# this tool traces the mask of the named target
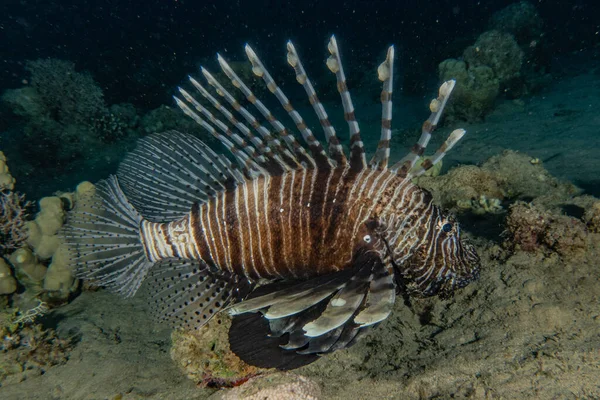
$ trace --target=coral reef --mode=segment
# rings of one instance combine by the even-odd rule
[[[471,165],[461,166],[451,169],[447,174],[436,177],[422,177],[416,182],[432,192],[436,201],[445,207],[457,211],[470,211],[477,214],[501,212],[505,202],[521,199],[525,200],[537,198],[539,202],[551,207],[562,202],[567,202],[581,191],[573,185],[559,181],[543,168],[543,163],[531,163],[532,158],[528,155],[506,149],[502,154],[490,158],[479,167]]]
[[[262,400],[266,399],[273,400],[317,400],[321,398],[321,390],[318,384],[312,380],[303,376],[290,373],[275,373],[251,378],[246,382],[238,387],[223,392],[219,392],[209,398],[212,400]]]
[[[14,114],[22,118],[25,123],[22,129],[25,137],[19,144],[20,151],[28,162],[34,167],[54,168],[67,165],[86,154],[92,155],[91,150],[102,142],[90,130],[93,120],[107,113],[101,89],[89,74],[76,71],[73,63],[56,59],[43,59],[28,62],[26,68],[30,75],[29,85],[22,88],[4,91],[1,102]],[[49,161],[48,153],[53,155]]]
[[[105,107],[102,91],[88,72],[76,72],[73,62],[49,58],[27,62],[26,68],[30,74],[30,87],[35,91],[29,93],[29,97],[34,99],[37,104],[34,110],[26,110],[28,115],[44,115],[65,125],[76,124],[87,124],[92,117],[105,113]],[[39,109],[44,110],[41,114]],[[38,97],[37,102],[34,96]]]
[[[543,34],[543,22],[536,9],[529,1],[522,1],[508,6],[494,14],[490,19],[489,24],[490,28],[496,30],[512,34],[519,44],[529,46],[531,41],[538,40]]]
[[[25,207],[22,197],[12,192],[0,192],[0,200],[3,206],[3,213],[0,219],[0,235],[4,241],[0,247],[6,257],[0,270],[0,293],[6,295],[16,292],[12,280],[16,278],[16,285],[26,289],[14,295],[12,301],[15,305],[39,297],[54,304],[66,301],[78,288],[79,283],[70,267],[69,259],[70,255],[66,246],[62,244],[58,233],[65,220],[67,211],[77,205],[78,200],[92,196],[95,191],[94,185],[88,182],[83,182],[77,186],[75,193],[65,193],[43,198],[38,202],[39,211],[33,220],[28,220],[25,211],[15,206]],[[11,208],[4,199],[16,199]]]
[[[523,61],[523,53],[513,36],[510,34],[493,30],[485,32],[479,36],[475,44],[466,48],[463,54],[463,58],[469,67],[488,66],[493,72],[500,85],[501,89],[504,88],[509,81],[519,76]]]
[[[31,246],[38,257],[45,260],[51,258],[58,247],[60,241],[57,233],[62,226],[66,217],[63,202],[61,198],[56,196],[42,198],[38,203],[40,211],[37,214],[34,220],[27,223],[28,235],[27,244]]]
[[[248,365],[241,360],[230,350],[228,338],[228,334],[231,323],[231,316],[221,312],[198,331],[187,331],[175,330],[172,334],[172,340],[171,357],[186,375],[200,386],[221,387],[232,386],[244,381],[264,370]]]
[[[28,214],[27,209],[31,203],[25,201],[24,195],[14,192],[0,189],[0,256],[23,245],[28,236],[26,228],[26,222]]]
[[[596,233],[600,233],[600,201],[594,201],[592,205],[587,209],[584,215],[584,219],[590,231]]]
[[[31,232],[28,242],[38,257],[49,262],[47,271],[44,277],[43,286],[45,298],[56,300],[66,300],[78,287],[79,281],[75,279],[74,274],[69,265],[70,255],[67,246],[61,243],[58,233],[66,218],[66,211],[77,206],[78,201],[84,198],[88,198],[95,193],[95,186],[89,182],[82,182],[77,187],[74,193],[65,193],[53,197],[43,198],[40,202],[40,211],[34,220],[27,225]]]
[[[517,202],[511,206],[507,218],[506,223],[509,236],[505,242],[505,246],[512,249],[516,248],[529,252],[541,252],[546,253],[555,252],[564,257],[576,257],[585,251],[588,247],[589,235],[585,223],[578,219],[565,215],[554,213],[539,205],[522,202]]]
[[[511,34],[515,39],[523,52],[523,67],[521,71],[521,80],[511,87],[511,93],[513,97],[519,97],[525,94],[537,91],[551,81],[551,77],[547,72],[550,65],[551,54],[544,41],[543,21],[533,4],[527,1],[522,1],[510,5],[496,13],[491,18],[488,25],[491,29]]]
[[[0,190],[9,190],[9,191],[14,189],[15,180],[10,173],[9,169],[6,163],[7,159],[3,152],[0,151]]]
[[[47,311],[45,303],[39,301],[37,305],[25,311],[14,309],[0,311],[0,387],[6,384],[20,382],[30,377],[44,374],[49,367],[66,363],[72,345],[70,341],[59,338],[53,329],[45,329],[35,320]]]
[[[523,1],[511,5],[495,14],[491,19],[487,30],[478,37],[475,43],[465,49],[460,60],[451,58],[441,62],[438,69],[440,80],[456,79],[457,84],[447,111],[447,116],[451,119],[459,119],[469,121],[476,121],[481,119],[492,110],[498,96],[515,99],[538,90],[550,80],[547,70],[549,64],[547,52],[541,44],[543,23],[534,6],[530,2]]]
[[[507,93],[511,81],[519,77],[523,59],[523,53],[514,39],[510,34],[492,30],[482,33],[474,44],[466,48],[463,55],[463,60],[449,59],[443,61],[438,67],[440,80],[455,79],[457,83],[447,114],[452,118],[457,118],[472,121],[480,119],[492,110],[495,101],[500,92]]]
[[[27,247],[23,247],[10,254],[8,259],[14,268],[15,270],[15,275],[18,279],[20,283],[33,293],[40,293],[42,289],[42,284],[47,271],[47,267],[39,262],[38,257]]]
[[[139,126],[140,119],[135,108],[131,105],[123,104],[106,107],[101,89],[88,73],[76,71],[72,62],[54,59],[30,61],[26,68],[30,75],[27,86],[17,89],[6,90],[1,97],[2,111],[13,123],[10,129],[16,134],[23,135],[22,140],[15,141],[11,150],[20,161],[15,172],[22,175],[35,170],[28,180],[27,185],[35,185],[36,180],[43,181],[51,176],[64,175],[66,171],[75,170],[78,165],[104,165],[116,159],[144,133]]]
[[[452,99],[446,110],[446,114],[453,118],[463,119],[469,121],[477,120],[492,110],[495,101],[499,93],[499,81],[494,75],[493,71],[490,67],[481,65],[476,67],[468,67],[465,61],[454,59],[448,59],[439,64],[439,77],[442,82],[451,79],[455,79],[457,84],[453,92]]]
[[[3,258],[0,258],[0,295],[4,295],[11,294],[15,292],[17,288],[17,280],[13,277],[11,268],[10,267]]]

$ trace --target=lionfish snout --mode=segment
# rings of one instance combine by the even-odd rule
[[[471,282],[479,277],[480,267],[480,259],[474,246],[466,240],[459,240],[458,245],[458,249],[452,259],[453,263],[450,269],[454,272],[454,276],[451,279],[451,289],[457,288],[461,288],[467,285]]]
[[[459,225],[448,220],[440,225],[438,235],[431,235],[429,241],[425,240],[401,270],[408,287],[413,294],[424,296],[438,295],[443,296],[451,293],[456,289],[464,287],[474,280],[478,278],[480,269],[480,259],[474,246],[467,240],[461,238]]]

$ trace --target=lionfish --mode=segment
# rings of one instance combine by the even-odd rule
[[[230,150],[227,157],[193,136],[175,131],[152,134],[142,139],[121,164],[116,174],[97,184],[95,197],[70,213],[63,235],[74,251],[73,260],[80,277],[93,280],[125,296],[132,296],[144,286],[154,313],[177,327],[198,329],[222,309],[233,315],[230,337],[231,350],[252,365],[290,369],[313,361],[320,355],[351,346],[363,334],[389,317],[398,294],[404,297],[448,294],[477,278],[480,262],[473,246],[462,240],[459,225],[433,204],[431,195],[411,182],[436,165],[466,132],[461,129],[454,130],[433,156],[420,160],[456,83],[445,81],[430,106],[431,114],[422,127],[422,135],[406,157],[389,167],[394,50],[391,46],[377,72],[383,84],[381,135],[375,154],[368,163],[335,38],[330,37],[326,67],[335,74],[351,142],[347,156],[291,41],[287,43],[287,59],[317,116],[326,138],[327,152],[249,45],[244,48],[254,74],[263,81],[295,124],[303,140],[303,146],[239,77],[222,56],[216,55],[223,73],[264,119],[264,124],[237,100],[207,69],[201,68],[206,84],[189,77],[197,97],[180,88],[175,100],[179,108]],[[214,108],[212,112],[197,100],[198,95]]]

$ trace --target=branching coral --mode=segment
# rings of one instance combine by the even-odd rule
[[[12,191],[0,190],[0,254],[5,254],[9,251],[19,248],[27,239],[27,231],[25,225],[27,217],[27,208],[30,203],[26,201],[24,195]]]
[[[34,323],[35,320],[48,312],[49,309],[47,304],[39,299],[38,304],[35,306],[27,310],[21,312],[17,312],[18,315],[15,318],[13,322],[15,324],[29,324]]]
[[[6,383],[22,381],[28,376],[44,374],[49,367],[66,362],[69,353],[72,347],[71,341],[59,338],[53,329],[45,329],[34,320],[46,311],[45,303],[40,303],[33,309],[22,311],[16,309],[0,311],[0,386]]]

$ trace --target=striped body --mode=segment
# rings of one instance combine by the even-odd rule
[[[231,155],[220,154],[194,136],[175,131],[152,134],[140,140],[138,146],[120,165],[117,174],[98,184],[96,195],[86,203],[79,201],[63,231],[65,242],[72,247],[78,275],[130,297],[143,287],[153,312],[159,319],[187,329],[201,327],[223,308],[234,316],[229,333],[230,348],[242,360],[257,367],[291,369],[316,360],[318,355],[351,346],[365,332],[390,316],[397,294],[427,296],[446,294],[469,283],[478,276],[479,260],[473,246],[461,239],[460,227],[433,205],[431,195],[410,182],[438,163],[466,132],[456,128],[430,158],[422,157],[456,82],[445,81],[430,104],[431,114],[422,127],[421,136],[408,154],[390,167],[394,48],[390,47],[376,74],[382,83],[381,135],[376,151],[368,163],[335,36],[328,43],[327,67],[335,76],[348,131],[350,153],[346,154],[291,41],[287,45],[287,60],[319,120],[328,148],[323,146],[250,46],[244,47],[254,75],[261,79],[293,122],[305,144],[299,142],[242,80],[221,55],[216,56],[220,68],[239,93],[231,93],[205,68],[201,68],[205,83],[190,77],[193,93],[181,88],[175,100],[180,109],[226,148]]]
[[[336,271],[349,267],[355,251],[362,246],[373,247],[376,237],[375,227],[383,228],[382,221],[396,219],[416,221],[405,223],[405,230],[418,232],[413,225],[424,220],[411,217],[427,205],[426,193],[395,173],[370,169],[354,172],[349,167],[327,170],[300,170],[280,176],[259,178],[222,193],[204,204],[194,206],[190,213],[182,219],[168,223],[143,222],[141,233],[149,258],[153,261],[173,257],[188,259],[199,259],[218,268],[251,278],[304,278]],[[415,248],[419,241],[418,235],[404,236],[397,235],[391,239],[404,242],[407,253]],[[374,238],[369,244],[364,241],[367,235]],[[383,252],[386,248],[380,244],[375,249]]]

